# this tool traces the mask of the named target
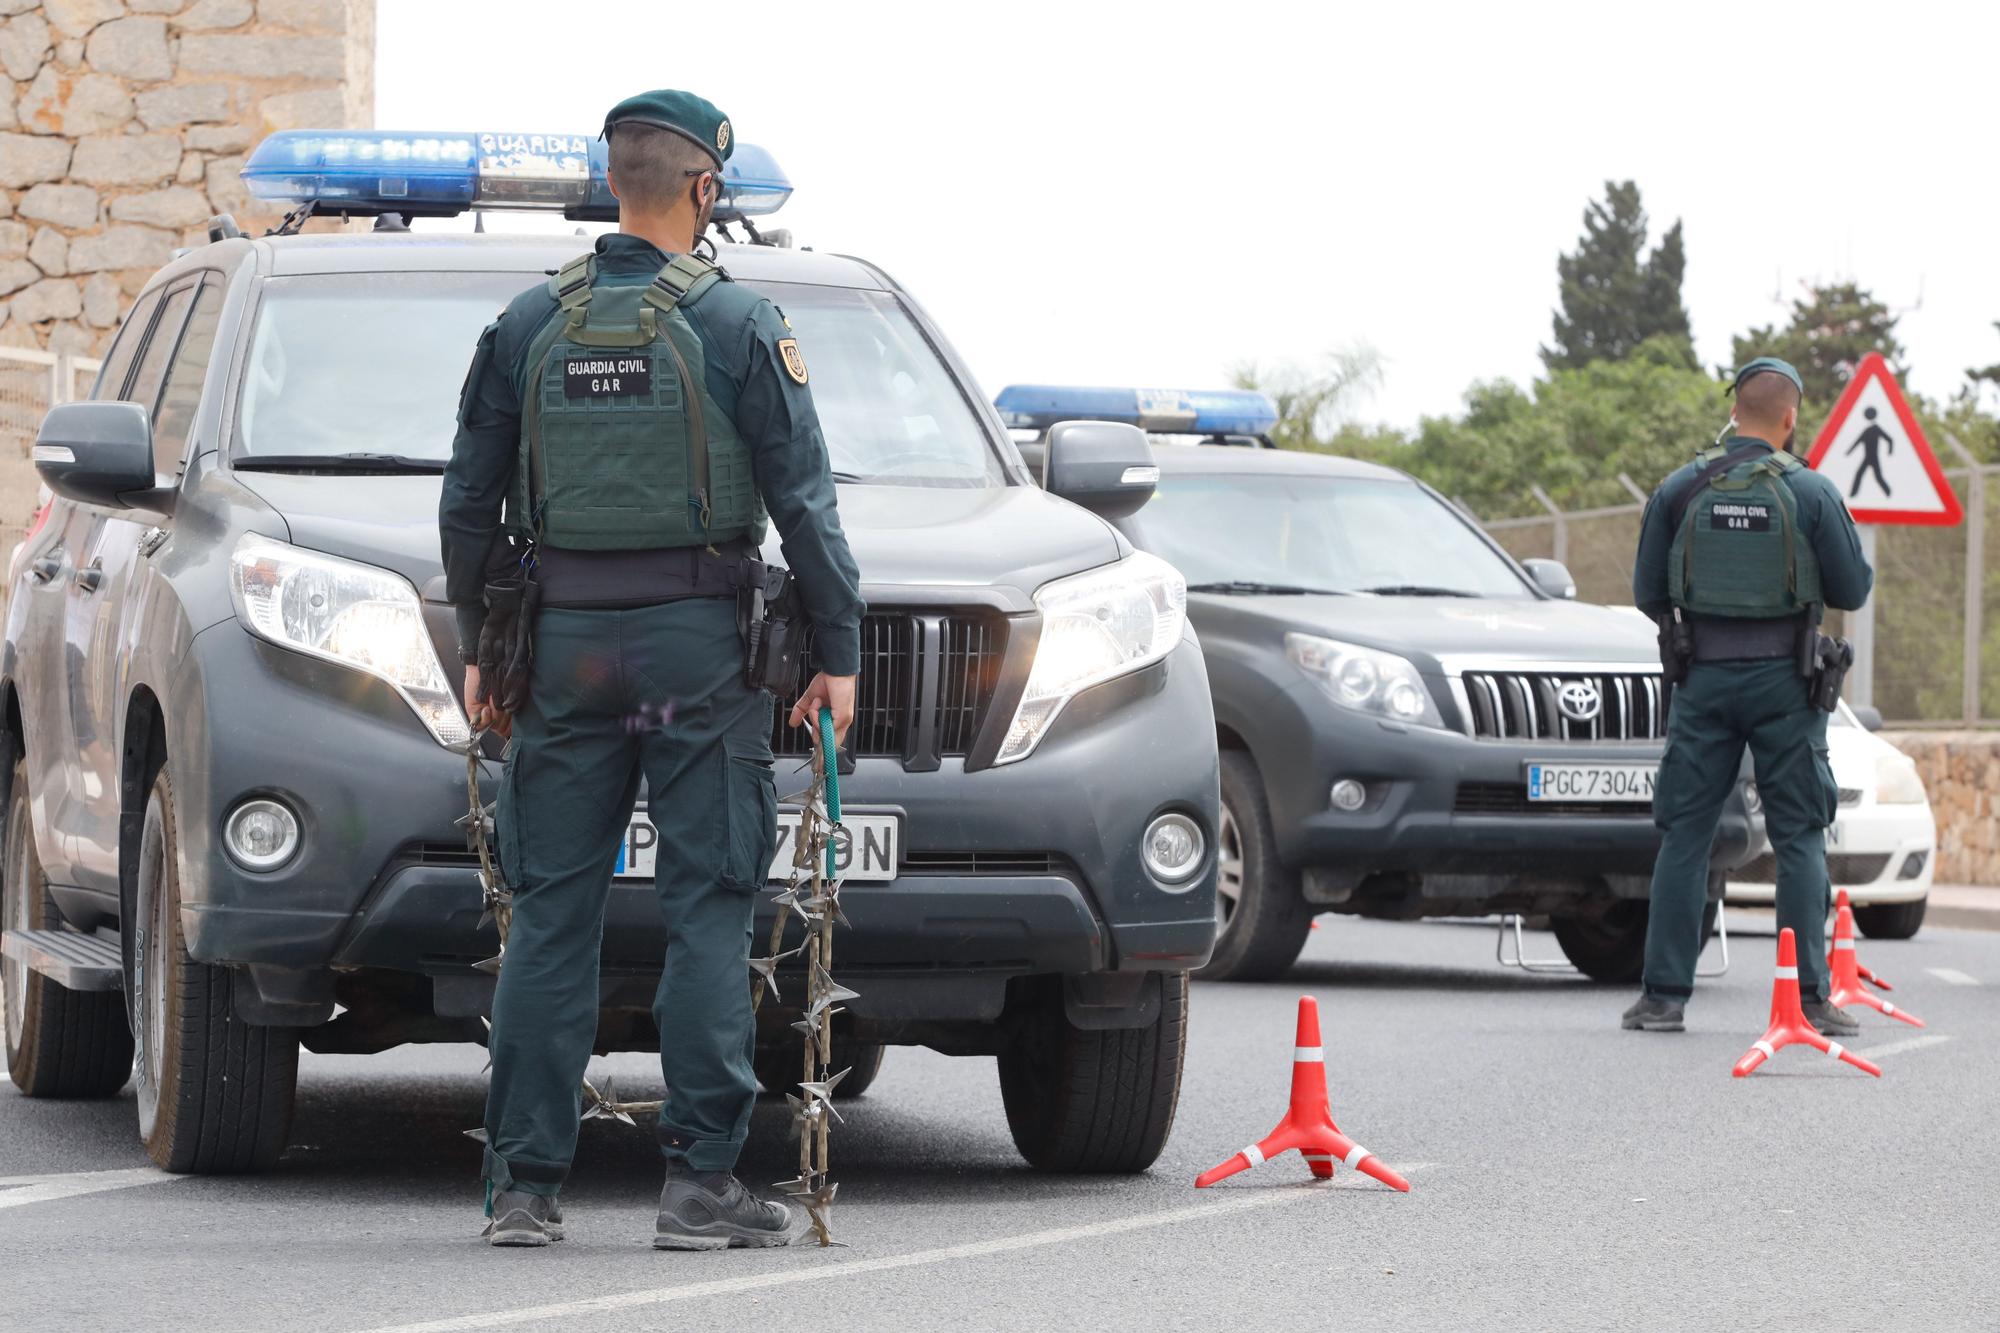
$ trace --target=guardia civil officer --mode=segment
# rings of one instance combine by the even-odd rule
[[[1669,680],[1686,673],[1673,693],[1667,741],[1654,796],[1654,821],[1665,834],[1653,874],[1642,997],[1623,1014],[1624,1029],[1680,1031],[1700,952],[1709,855],[1720,815],[1748,745],[1777,866],[1776,922],[1795,931],[1804,1013],[1820,1031],[1840,1036],[1859,1030],[1849,1015],[1827,1002],[1824,930],[1829,894],[1823,831],[1836,815],[1838,794],[1826,757],[1826,727],[1842,668],[1833,642],[1818,635],[1819,608],[1859,609],[1874,579],[1838,489],[1791,454],[1803,388],[1796,370],[1784,361],[1761,356],[1736,372],[1731,434],[1664,482],[1645,507],[1634,577],[1634,602],[1662,625],[1662,660]]]
[[[824,706],[842,735],[851,721],[863,607],[802,355],[782,312],[692,253],[716,206],[733,125],[709,101],[664,89],[626,99],[606,116],[611,186],[620,201],[620,231],[513,301],[477,341],[439,509],[448,598],[457,610],[471,719],[512,735],[495,817],[501,867],[513,891],[511,926],[493,1007],[484,1171],[491,1243],[538,1246],[562,1237],[557,1195],[570,1167],[579,1128],[579,1089],[598,1025],[600,947],[612,868],[643,773],[657,836],[656,890],[668,948],[655,1006],[666,1095],[658,1132],[667,1167],[654,1245],[694,1249],[787,1244],[803,1231],[803,1210],[751,1196],[733,1175],[754,1099],[748,958],[753,901],[776,847],[770,693],[747,685],[736,598],[770,516],[775,521],[825,668],[791,708],[790,723],[810,725]]]

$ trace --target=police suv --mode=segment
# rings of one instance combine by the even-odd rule
[[[139,1129],[153,1160],[174,1171],[261,1168],[284,1150],[299,1051],[367,1053],[414,1041],[482,1041],[496,944],[465,835],[468,733],[435,519],[459,392],[478,333],[506,301],[588,247],[583,238],[411,233],[398,219],[510,206],[560,207],[572,218],[614,218],[601,145],[580,137],[298,131],[267,138],[244,170],[256,195],[379,220],[373,234],[240,236],[226,219],[146,284],[109,352],[90,400],[51,410],[34,458],[55,499],[20,556],[1,651],[5,1055],[15,1083],[32,1096],[109,1097],[137,1070]],[[1074,503],[1043,493],[939,329],[889,276],[862,260],[732,241],[716,248],[730,274],[783,305],[812,361],[814,390],[867,600],[857,712],[841,761],[847,821],[839,978],[858,993],[835,1029],[848,1092],[871,1080],[888,1043],[999,1059],[1001,1097],[1020,1152],[1045,1169],[1133,1171],[1153,1162],[1171,1129],[1182,1059],[1189,974],[1213,944],[1218,760],[1204,664],[1186,620],[1182,579],[1098,516],[1150,495],[1144,437],[1091,435],[1053,453]],[[655,831],[639,811],[619,860],[604,928],[601,1050],[649,1049],[663,937],[649,874]],[[768,156],[745,144],[732,158],[718,220],[750,233],[792,188]],[[772,1088],[795,1078],[799,980],[780,973],[780,1000],[762,1006],[757,1066]],[[806,737],[777,710],[779,792],[805,787]]]
[[[1170,560],[1189,580],[1189,612],[1208,658],[1222,764],[1220,939],[1203,977],[1265,978],[1290,966],[1320,911],[1399,919],[1499,913],[1547,915],[1571,965],[1599,981],[1636,982],[1642,967],[1650,871],[1660,838],[1649,817],[1668,704],[1651,625],[1631,612],[1577,603],[1570,573],[1552,560],[1517,563],[1454,506],[1407,474],[1367,462],[1267,448],[1277,409],[1263,394],[1020,385],[1005,388],[996,401],[1008,426],[1030,435],[1022,452],[1055,476],[1057,439],[1086,417],[1205,442],[1156,446],[1157,495],[1116,519],[1134,545]],[[1715,849],[1709,900],[1720,901],[1724,872],[1749,856],[1756,828],[1747,779],[1731,797]]]

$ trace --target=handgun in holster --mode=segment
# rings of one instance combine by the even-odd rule
[[[1831,713],[1837,709],[1845,678],[1854,663],[1854,649],[1847,639],[1829,637],[1819,631],[1824,609],[1815,604],[1808,613],[1801,638],[1800,671],[1806,682],[1809,701],[1819,711]]]
[[[804,627],[795,581],[785,568],[754,559],[745,562],[745,571],[738,595],[739,628],[745,645],[745,681],[752,689],[765,689],[786,700],[798,692],[799,654]]]
[[[1680,608],[1676,607],[1659,619],[1658,641],[1663,673],[1663,682],[1669,689],[1685,684],[1695,653],[1693,629]]]

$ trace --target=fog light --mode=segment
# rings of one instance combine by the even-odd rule
[[[1913,880],[1920,877],[1927,862],[1928,851],[1916,851],[1907,855],[1898,873],[1898,880]]]
[[[257,871],[274,869],[291,858],[299,845],[299,824],[293,812],[279,801],[263,798],[244,801],[229,815],[225,828],[225,845],[232,859],[245,868]]]
[[[1367,800],[1367,789],[1361,782],[1350,779],[1341,779],[1333,784],[1330,791],[1330,801],[1333,808],[1340,811],[1350,813],[1360,810]]]
[[[1762,805],[1761,795],[1755,781],[1746,781],[1743,786],[1744,801],[1747,812],[1753,816],[1762,812]]]
[[[1165,885],[1179,886],[1192,878],[1201,863],[1205,849],[1205,841],[1199,826],[1185,814],[1169,813],[1156,818],[1145,832],[1142,847],[1142,858],[1148,872]]]

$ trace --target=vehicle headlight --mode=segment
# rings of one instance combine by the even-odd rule
[[[1913,763],[1906,756],[1885,754],[1878,756],[1876,764],[1876,799],[1879,804],[1915,804],[1927,802],[1926,791]]]
[[[994,761],[997,766],[1029,756],[1069,700],[1087,688],[1161,661],[1181,639],[1185,620],[1186,591],[1184,578],[1171,565],[1149,554],[1136,551],[1115,564],[1047,583],[1033,595],[1043,621],[1035,658],[1020,704]]]
[[[1443,720],[1415,665],[1395,654],[1298,632],[1288,632],[1284,638],[1287,656],[1316,682],[1338,705],[1401,722],[1441,729]]]
[[[387,570],[311,551],[252,534],[241,538],[232,555],[232,590],[238,617],[250,632],[275,644],[359,669],[390,683],[443,746],[462,746],[469,740],[469,726],[425,626],[418,594],[406,579]]]

